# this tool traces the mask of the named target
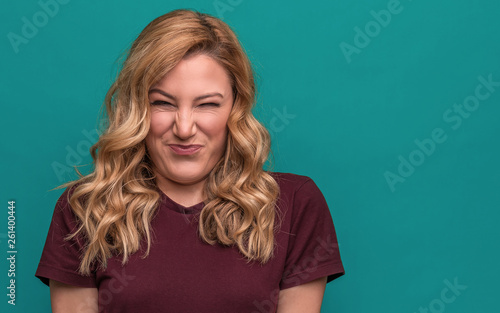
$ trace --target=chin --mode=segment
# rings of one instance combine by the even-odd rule
[[[171,176],[171,180],[179,184],[186,185],[194,184],[199,182],[205,179],[209,174],[209,172],[205,173],[187,171],[183,171],[185,172],[177,173]]]

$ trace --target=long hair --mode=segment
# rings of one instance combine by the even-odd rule
[[[270,137],[268,131],[256,120],[251,111],[255,100],[255,85],[251,65],[236,36],[227,24],[210,15],[188,10],[176,10],[155,19],[144,29],[133,43],[118,75],[105,97],[105,104],[108,118],[106,129],[91,149],[94,167],[91,173],[65,185],[73,190],[68,202],[80,223],[76,231],[68,236],[68,240],[80,234],[86,240],[79,269],[81,274],[89,274],[96,264],[106,269],[107,259],[115,254],[122,255],[122,263],[126,264],[130,255],[140,250],[141,242],[145,237],[147,245],[143,258],[149,255],[151,244],[151,223],[161,198],[155,182],[155,176],[145,143],[150,126],[151,111],[148,96],[148,90],[178,64],[182,59],[195,54],[205,54],[217,61],[228,72],[234,93],[234,103],[227,123],[228,131],[227,145],[223,156],[209,174],[205,186],[206,201],[198,219],[198,231],[201,239],[210,244],[235,245],[248,261],[257,260],[265,264],[274,255],[274,233],[277,228],[277,216],[276,203],[279,192],[278,184],[268,172],[262,169],[270,153]]]

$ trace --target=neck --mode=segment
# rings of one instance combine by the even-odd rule
[[[183,206],[188,207],[195,205],[205,200],[204,189],[205,184],[206,180],[205,179],[195,183],[189,184],[181,184],[158,175],[156,181],[159,189],[163,191],[168,197],[177,203]]]

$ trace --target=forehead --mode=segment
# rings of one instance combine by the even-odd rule
[[[231,91],[231,84],[229,76],[224,67],[211,57],[203,54],[199,54],[183,59],[156,84],[151,88],[158,88],[173,93],[177,93],[181,95],[186,95],[217,91],[224,94]]]

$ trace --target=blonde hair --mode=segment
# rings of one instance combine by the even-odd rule
[[[141,241],[145,236],[147,243],[147,249],[143,257],[149,255],[151,243],[151,230],[150,225],[161,198],[155,183],[155,178],[144,140],[150,128],[150,107],[148,99],[148,90],[163,77],[182,59],[194,54],[204,54],[210,56],[226,69],[233,87],[234,103],[227,123],[228,133],[226,152],[210,173],[205,186],[205,193],[208,198],[200,214],[198,229],[201,239],[210,244],[236,245],[241,253],[250,261],[255,260],[265,263],[273,256],[277,215],[276,203],[279,192],[278,184],[269,173],[262,169],[270,151],[270,137],[268,131],[256,120],[251,111],[255,100],[255,85],[251,65],[234,32],[222,21],[209,15],[189,10],[175,10],[152,21],[140,34],[131,47],[119,75],[107,93],[105,100],[108,122],[106,130],[91,149],[94,166],[93,172],[63,186],[72,188],[69,203],[80,223],[76,231],[68,236],[68,240],[80,234],[86,242],[79,269],[81,274],[89,274],[96,264],[106,269],[108,259],[114,254],[122,255],[122,264],[126,263],[130,255],[139,250]]]

